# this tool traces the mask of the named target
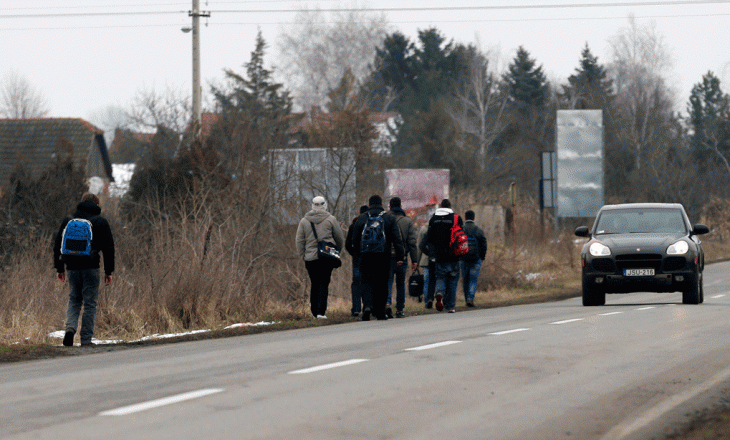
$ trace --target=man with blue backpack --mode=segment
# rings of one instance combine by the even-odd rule
[[[485,260],[487,249],[487,240],[482,229],[475,224],[475,213],[471,209],[465,212],[465,221],[463,229],[467,236],[469,245],[469,252],[461,259],[461,269],[466,306],[469,307],[475,307],[474,301],[480,269],[483,261]]]
[[[384,209],[382,198],[378,195],[374,195],[369,198],[368,210],[359,216],[354,224],[351,245],[354,253],[360,256],[360,270],[363,305],[362,321],[369,321],[372,313],[378,320],[387,320],[386,305],[388,293],[388,280],[390,272],[391,254],[391,248],[395,249],[395,257],[399,264],[403,264],[404,248],[396,223],[395,217]]]
[[[69,298],[65,325],[64,346],[72,346],[77,328],[82,305],[84,309],[80,332],[81,347],[92,346],[92,342],[100,278],[100,251],[104,256],[104,286],[110,285],[115,267],[115,252],[113,236],[107,220],[102,217],[99,198],[95,194],[85,193],[72,216],[64,219],[55,238],[54,247],[54,266],[57,272],[57,277],[60,281],[69,283]]]

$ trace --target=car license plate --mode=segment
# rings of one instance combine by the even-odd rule
[[[624,276],[654,276],[655,274],[655,269],[651,268],[649,269],[625,269],[624,272]]]

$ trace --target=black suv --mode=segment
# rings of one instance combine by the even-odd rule
[[[708,227],[699,223],[692,226],[682,204],[646,203],[606,205],[599,210],[592,228],[581,226],[574,231],[577,236],[591,238],[582,248],[582,297],[584,306],[605,305],[605,293],[624,293],[641,291],[658,292],[683,291],[683,304],[698,304],[703,302],[703,290],[702,275],[704,267],[704,253],[698,235],[709,233]]]

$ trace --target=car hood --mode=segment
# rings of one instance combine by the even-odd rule
[[[637,233],[636,233],[630,234],[607,234],[594,236],[594,239],[604,244],[615,251],[619,251],[631,249],[633,251],[640,249],[643,251],[650,251],[654,250],[663,252],[667,247],[686,236],[680,233],[674,234]]]

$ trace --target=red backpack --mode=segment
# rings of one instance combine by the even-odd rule
[[[454,257],[461,257],[467,254],[469,250],[468,236],[458,224],[458,215],[454,214],[454,222],[451,231],[449,246],[449,254]]]

